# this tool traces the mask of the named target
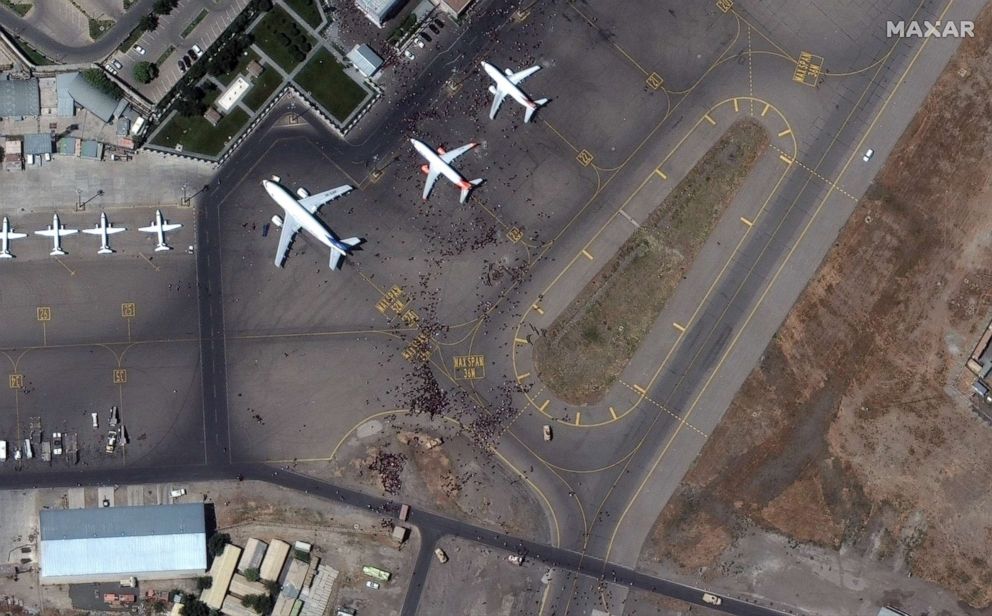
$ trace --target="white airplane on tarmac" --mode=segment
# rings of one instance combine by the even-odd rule
[[[412,146],[429,162],[420,168],[427,176],[426,182],[422,198],[426,201],[439,175],[443,175],[449,180],[461,188],[460,203],[465,203],[472,188],[482,183],[484,179],[480,178],[468,182],[455,170],[451,167],[450,163],[469,150],[475,147],[478,143],[470,143],[451,151],[447,152],[442,148],[438,148],[436,153],[427,145],[416,139],[411,139]]]
[[[272,180],[263,180],[262,184],[268,194],[284,211],[285,217],[273,216],[271,221],[278,227],[282,228],[274,264],[281,268],[286,260],[289,249],[296,234],[301,228],[330,248],[329,267],[333,270],[340,269],[343,258],[351,255],[353,249],[360,246],[364,240],[357,237],[339,239],[316,215],[320,207],[352,190],[352,186],[344,185],[311,196],[304,188],[299,188],[295,196],[281,184],[279,176],[273,176]]]
[[[108,220],[106,214],[101,212],[100,223],[91,229],[83,229],[83,234],[97,235],[101,235],[101,245],[98,254],[110,254],[116,252],[109,247],[109,235],[125,231],[127,229],[123,227],[114,227]]]
[[[526,108],[524,123],[530,122],[535,111],[550,100],[546,98],[534,101],[521,91],[518,84],[541,68],[542,66],[536,65],[522,71],[515,73],[508,69],[505,70],[505,74],[488,62],[482,61],[481,64],[486,73],[493,79],[495,85],[488,88],[489,92],[495,96],[491,107],[490,118],[494,120],[504,98],[508,95]]]
[[[46,230],[36,231],[35,234],[53,238],[53,249],[49,254],[53,256],[63,256],[67,254],[61,247],[61,237],[75,234],[79,231],[76,229],[67,229],[60,221],[59,216],[56,212],[53,216],[53,222]]]
[[[156,210],[156,216],[149,226],[139,228],[139,231],[149,233],[156,233],[158,237],[158,242],[155,248],[155,252],[172,250],[172,247],[166,244],[165,239],[165,232],[171,231],[182,227],[182,224],[176,223],[169,223],[162,214],[161,210]]]
[[[28,237],[26,233],[16,233],[12,231],[7,217],[3,217],[2,223],[2,227],[0,227],[0,258],[13,258],[14,255],[9,252],[9,244],[10,240]]]

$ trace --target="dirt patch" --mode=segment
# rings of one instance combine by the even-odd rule
[[[534,362],[541,379],[561,400],[576,404],[598,403],[622,372],[661,312],[682,277],[767,145],[767,133],[761,125],[749,118],[734,123],[703,157],[557,318],[534,346]]]
[[[992,10],[985,9],[976,24],[976,37],[964,42],[841,233],[833,249],[775,337],[659,520],[653,535],[681,546],[678,558],[657,549],[645,550],[641,557],[688,566],[715,565],[719,557],[705,539],[716,524],[736,540],[754,523],[797,540],[833,549],[858,550],[870,559],[896,559],[895,565],[942,586],[973,607],[992,605],[992,576],[986,558],[992,547],[992,494],[990,428],[973,414],[962,374],[967,356],[990,316],[992,249],[988,160],[992,154]]]

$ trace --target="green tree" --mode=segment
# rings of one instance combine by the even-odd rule
[[[260,573],[258,568],[247,568],[244,572],[244,577],[250,582],[258,582],[260,578]]]
[[[211,610],[208,606],[193,595],[188,593],[184,593],[182,609],[184,616],[210,616]]]
[[[133,71],[135,79],[141,83],[146,84],[151,82],[158,76],[159,70],[157,65],[153,63],[145,61],[142,61],[135,64]]]
[[[272,580],[264,580],[263,583],[266,588],[271,595],[278,595],[282,588],[278,581]]]
[[[207,547],[209,552],[214,558],[220,556],[223,552],[225,547],[230,541],[230,536],[225,533],[216,533],[209,538]]]
[[[196,578],[196,585],[198,590],[204,590],[212,586],[212,578],[209,576],[200,576]]]
[[[252,609],[263,616],[270,614],[274,606],[274,601],[271,595],[265,594],[246,595],[241,601],[242,605]]]
[[[139,22],[139,26],[144,30],[148,31],[152,31],[156,30],[159,24],[159,20],[158,15],[154,13],[150,13],[142,17]]]

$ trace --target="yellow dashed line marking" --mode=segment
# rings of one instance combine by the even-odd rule
[[[734,110],[735,112],[739,112],[739,106],[738,99],[734,98],[736,99],[733,99],[733,104]]]
[[[841,194],[853,201],[857,202],[858,200],[855,196],[846,191],[831,180],[823,176],[810,167],[797,160],[788,159],[787,163],[791,164],[794,162],[810,174],[824,182]],[[773,145],[772,147],[781,152],[783,152]],[[784,159],[784,152],[779,156]]]
[[[537,304],[535,303],[532,307],[538,314],[543,315],[544,313],[543,309]]]
[[[528,344],[528,340],[520,338],[515,338],[514,341],[517,344],[524,345]]]
[[[613,420],[617,420],[618,416],[614,408],[611,406],[610,408],[609,406],[609,411]]]
[[[593,260],[593,256],[586,250],[584,248],[581,252],[581,254],[590,260]]]
[[[673,327],[677,329],[680,332],[684,332],[686,328],[682,325],[676,322],[673,322]]]
[[[785,155],[786,154],[780,154],[779,158],[788,165],[791,165],[793,162],[793,160]]]
[[[678,415],[649,397],[643,395],[643,399],[674,418],[706,439],[707,435],[702,431],[691,424]],[[643,392],[643,390],[635,385],[631,385],[619,379],[620,383],[629,388],[634,390]]]
[[[639,394],[643,395],[647,392],[646,391],[645,389],[637,385],[632,385],[633,389],[639,393]]]
[[[543,404],[539,407],[539,411],[544,412],[550,403],[550,400],[545,400]]]
[[[715,125],[717,124],[715,120],[711,118],[708,114],[704,114],[703,118],[711,124],[711,125]]]
[[[655,173],[663,179],[667,179],[668,176],[663,172],[659,169],[655,169]]]
[[[766,103],[764,108],[761,113],[761,117],[764,117],[767,113],[771,107],[771,105],[767,103]]]
[[[521,382],[531,375],[530,371],[519,375],[516,377],[518,382]]]
[[[576,426],[580,426],[581,424],[580,425],[581,412],[576,412],[575,423]]]
[[[778,133],[778,137],[784,137],[788,135],[792,132],[791,128],[787,128],[782,131]]]
[[[742,216],[740,219],[742,223],[749,227],[753,226],[753,222],[750,220]]]

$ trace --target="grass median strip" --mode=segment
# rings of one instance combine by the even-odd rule
[[[344,69],[325,47],[319,50],[295,77],[297,84],[311,96],[319,104],[339,121],[343,122],[367,97],[368,93],[345,73]]]
[[[749,118],[733,124],[595,276],[534,344],[534,361],[540,378],[560,399],[577,405],[598,402],[618,378],[639,347],[702,246],[767,145],[768,137],[763,127]]]

